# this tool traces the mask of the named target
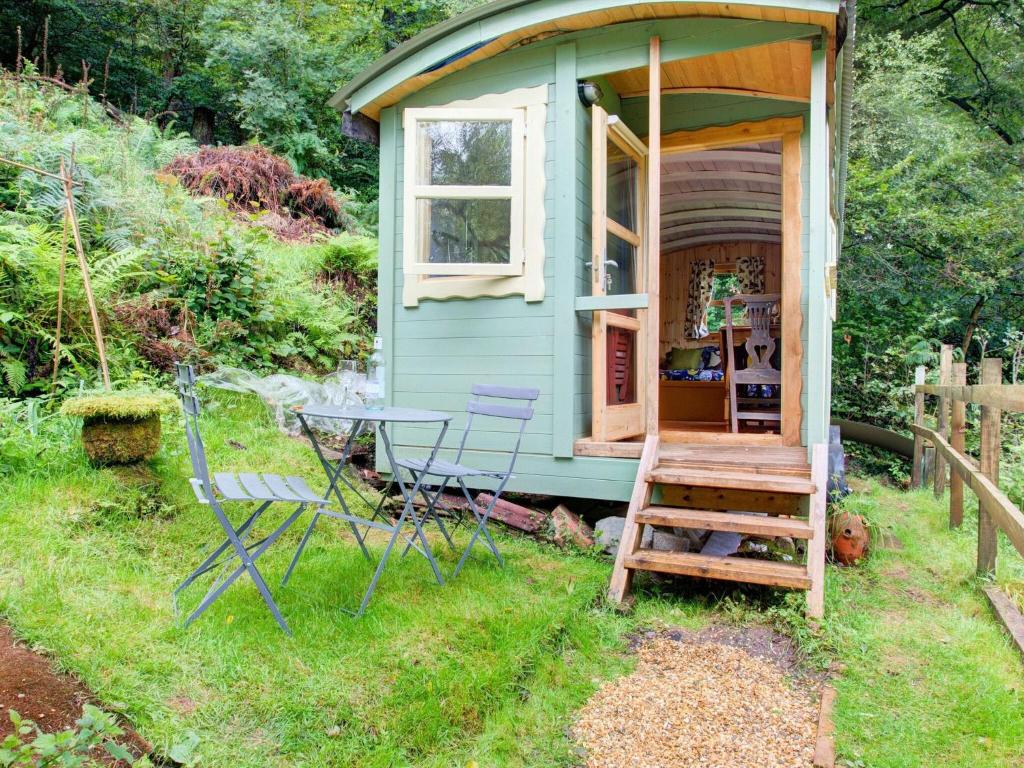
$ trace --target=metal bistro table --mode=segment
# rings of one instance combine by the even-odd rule
[[[395,458],[387,428],[387,424],[440,424],[440,430],[428,460],[428,466],[434,462],[453,416],[443,412],[394,407],[373,409],[362,406],[313,405],[294,409],[296,414],[330,482],[323,498],[329,498],[332,493],[336,496],[342,511],[336,512],[322,507],[317,510],[304,535],[283,580],[286,584],[322,514],[347,522],[365,557],[372,563],[372,558],[366,546],[365,538],[371,528],[389,532],[391,536],[355,616],[361,616],[369,602],[404,525],[411,519],[415,529],[414,538],[408,538],[409,544],[429,561],[439,585],[445,583],[413,504],[426,473],[421,471],[410,489],[404,480]],[[376,505],[361,492],[345,474],[355,439],[365,423],[376,423],[392,473],[391,485],[399,486],[404,502],[403,510],[394,524],[382,510],[390,489],[385,489]],[[335,463],[326,458],[316,435],[309,422],[312,417],[352,421],[352,427],[340,457]],[[344,483],[373,513],[367,518],[352,513],[338,483]]]

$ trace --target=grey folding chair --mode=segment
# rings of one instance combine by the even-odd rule
[[[439,514],[437,506],[447,486],[454,481],[460,488],[476,523],[475,530],[454,571],[453,578],[458,575],[477,541],[482,539],[502,567],[505,562],[486,526],[497,502],[513,474],[526,425],[534,417],[533,403],[539,396],[539,389],[534,389],[481,385],[474,385],[471,389],[472,398],[467,405],[467,422],[454,461],[450,462],[435,459],[432,463],[424,459],[398,459],[397,464],[411,473],[414,483],[420,480],[421,475],[440,478],[440,482],[426,488],[420,483],[427,509],[423,516],[424,523],[431,517],[437,523],[449,545],[454,549],[454,543]],[[518,432],[507,469],[498,471],[477,469],[463,464],[462,459],[476,417],[487,417],[519,422]],[[482,511],[475,502],[467,486],[469,478],[490,478],[498,481],[491,500]],[[496,401],[520,401],[516,405]]]
[[[185,417],[185,428],[193,475],[190,481],[199,503],[211,507],[227,537],[174,592],[175,609],[178,595],[202,575],[219,567],[221,571],[199,605],[186,619],[185,626],[191,624],[236,580],[245,572],[249,574],[277,622],[288,635],[292,634],[275,603],[255,562],[302,514],[308,505],[325,506],[330,502],[316,494],[302,478],[264,473],[214,473],[212,483],[199,426],[200,403],[194,392],[195,376],[192,366],[176,364],[176,379]],[[245,543],[257,520],[275,502],[298,503],[297,508],[281,525],[266,537],[250,544]],[[233,527],[223,508],[224,503],[258,503],[257,509],[237,528]],[[239,564],[228,573],[229,566],[237,560]]]

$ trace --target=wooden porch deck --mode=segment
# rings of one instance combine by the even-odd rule
[[[812,464],[807,461],[807,450],[801,447],[671,443],[650,435],[642,446],[638,471],[608,595],[616,603],[627,598],[633,572],[643,570],[808,590],[808,615],[822,615],[825,542],[825,499],[827,475],[827,453],[824,445],[814,447]],[[687,552],[666,552],[640,548],[643,525],[735,532],[768,538],[789,537],[807,542],[805,562],[782,562],[735,556],[719,557]]]

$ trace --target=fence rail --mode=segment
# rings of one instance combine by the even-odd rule
[[[936,497],[941,497],[945,489],[947,465],[949,469],[950,503],[950,525],[957,528],[963,521],[963,490],[966,485],[977,496],[979,504],[979,527],[977,573],[988,577],[995,573],[998,531],[1002,530],[1020,554],[1024,556],[1024,514],[999,487],[999,462],[1001,451],[1001,412],[1024,412],[1024,386],[1002,384],[1002,360],[989,357],[982,361],[979,384],[968,386],[966,364],[952,362],[952,347],[944,346],[940,354],[939,385],[924,384],[928,371],[921,365],[915,373],[915,422],[911,427],[914,436],[914,460],[912,485],[923,486],[928,463],[931,467]],[[980,459],[975,459],[964,452],[968,403],[980,405]],[[925,400],[926,396],[937,397],[937,409],[934,428],[926,425]]]

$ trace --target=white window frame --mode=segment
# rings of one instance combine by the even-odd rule
[[[501,108],[434,107],[406,109],[404,115],[405,154],[404,161],[404,225],[403,232],[404,270],[407,275],[432,276],[518,276],[523,274],[525,261],[524,212],[526,113],[525,108]],[[511,133],[511,184],[507,186],[466,186],[417,184],[417,171],[423,161],[420,143],[417,139],[419,122],[472,121],[509,122]],[[508,264],[434,263],[420,261],[424,236],[428,236],[429,222],[419,222],[419,200],[446,199],[510,200],[510,258]]]

